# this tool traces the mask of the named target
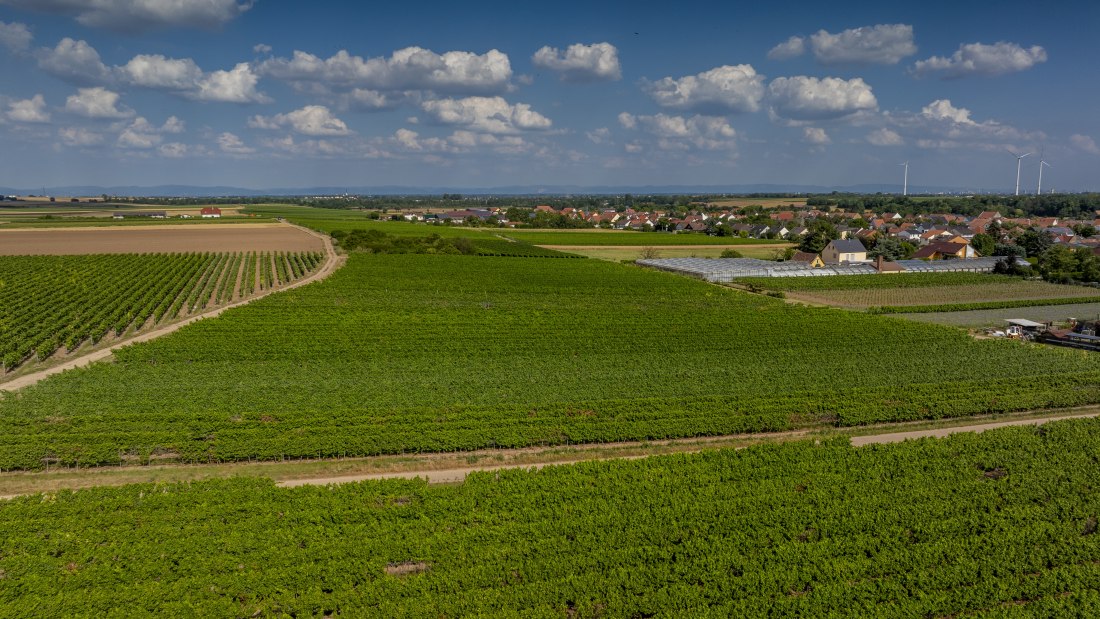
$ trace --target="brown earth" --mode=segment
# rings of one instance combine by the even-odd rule
[[[75,255],[109,253],[154,253],[244,251],[325,251],[325,245],[320,238],[294,226],[278,223],[265,224],[209,224],[104,228],[65,228],[0,230],[0,255]]]

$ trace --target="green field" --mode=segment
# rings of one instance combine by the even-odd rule
[[[873,447],[851,448],[845,439],[761,446],[741,450],[476,474],[460,486],[429,487],[419,481],[370,482],[340,486],[278,489],[270,481],[242,479],[174,485],[140,485],[33,496],[0,503],[0,614],[11,617],[188,616],[521,617],[1089,617],[1100,613],[1100,420],[1078,420]]]
[[[313,271],[321,263],[321,254],[289,254],[281,253],[101,255],[81,256],[0,256],[0,376],[29,361],[45,361],[57,351],[72,352],[87,344],[93,345],[106,337],[118,337],[237,300],[262,290],[293,282]]]
[[[408,236],[424,236],[435,233],[445,237],[505,238],[537,245],[589,246],[593,245],[608,246],[714,245],[736,245],[775,244],[775,240],[757,239],[742,239],[735,237],[715,237],[694,233],[666,233],[595,229],[559,230],[492,228],[477,228],[398,221],[371,220],[366,211],[330,209],[285,205],[248,206],[242,211],[270,217],[281,217],[298,224],[324,232],[339,230],[374,229],[390,234]]]
[[[800,292],[805,291],[861,290],[880,289],[928,288],[948,286],[964,286],[997,283],[1020,283],[1022,278],[1000,275],[973,273],[899,273],[901,274],[853,275],[843,275],[818,277],[740,278],[735,282],[770,290]]]
[[[666,438],[784,429],[817,424],[856,424],[1084,404],[1100,401],[1100,356],[1002,341],[976,341],[955,329],[839,310],[803,307],[646,269],[593,260],[358,254],[326,281],[271,296],[166,337],[118,351],[115,362],[61,374],[0,401],[0,469],[31,469],[60,464],[100,465],[175,459],[195,462],[465,450],[479,448]]]

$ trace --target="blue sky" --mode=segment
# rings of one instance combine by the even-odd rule
[[[900,161],[910,161],[910,184],[981,190],[1013,189],[1016,166],[1010,151],[1037,153],[1023,160],[1022,188],[1035,191],[1040,151],[1052,166],[1044,170],[1044,187],[1068,190],[1100,189],[1099,52],[1090,32],[1100,21],[1100,2],[1063,2],[1054,10],[1029,2],[929,2],[906,7],[880,2],[669,3],[658,8],[640,3],[421,3],[412,6],[336,1],[243,0],[0,0],[0,186],[194,184],[263,188],[299,186],[716,185],[759,183],[839,185],[901,183]]]

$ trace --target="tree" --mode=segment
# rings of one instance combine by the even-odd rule
[[[1045,231],[1037,231],[1033,229],[1028,229],[1019,235],[1016,240],[1016,244],[1025,249],[1027,257],[1038,257],[1045,253],[1053,244],[1053,238],[1051,234]]]
[[[1038,267],[1040,272],[1045,280],[1058,283],[1066,283],[1077,279],[1081,271],[1077,254],[1069,248],[1063,245],[1055,245],[1048,248],[1039,258]]]
[[[908,258],[915,252],[916,248],[910,244],[895,238],[885,237],[877,240],[872,248],[867,252],[868,258],[876,258],[880,256],[887,260],[896,260]]]
[[[832,240],[839,238],[839,233],[834,225],[826,221],[818,219],[812,222],[807,226],[808,231],[800,242],[799,249],[806,252],[817,254],[821,252],[828,244]]]
[[[996,243],[995,239],[992,235],[985,233],[979,233],[974,235],[971,241],[971,246],[982,256],[990,256],[994,255]]]
[[[1017,256],[1022,258],[1026,257],[1026,250],[1023,248],[1017,245],[1009,243],[996,243],[994,246],[993,256],[1005,256],[1012,257]]]

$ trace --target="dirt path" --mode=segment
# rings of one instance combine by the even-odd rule
[[[650,457],[645,454],[612,458],[581,458],[541,463],[476,466],[436,470],[417,470],[345,476],[309,478],[281,481],[278,485],[282,487],[294,487],[308,485],[324,485],[383,479],[411,479],[419,477],[431,484],[462,483],[470,473],[491,472],[509,469],[538,469],[545,466],[577,464],[581,462],[614,459],[636,459]],[[1017,426],[1040,425],[1048,422],[1072,418],[1094,418],[1100,416],[1100,412],[1095,411],[1088,413],[1012,420],[961,426],[854,436],[850,440],[854,447],[879,444],[887,444],[928,437],[941,438],[954,434],[966,432],[980,433],[992,429]],[[779,438],[783,440],[795,440],[806,437],[806,432],[785,433],[780,437],[757,436],[757,438]],[[678,452],[691,453],[702,451],[705,447]]]
[[[345,261],[345,257],[337,255],[329,237],[306,228],[288,223],[284,224],[321,239],[326,257],[325,263],[311,275],[281,288],[269,289],[243,300],[192,316],[182,321],[149,331],[121,341],[109,347],[77,357],[57,366],[22,376],[7,382],[0,384],[0,391],[14,391],[35,384],[48,377],[75,368],[84,367],[92,363],[109,358],[115,350],[130,344],[147,341],[172,333],[190,324],[202,319],[215,317],[227,310],[247,304],[276,292],[293,289],[328,277]]]

